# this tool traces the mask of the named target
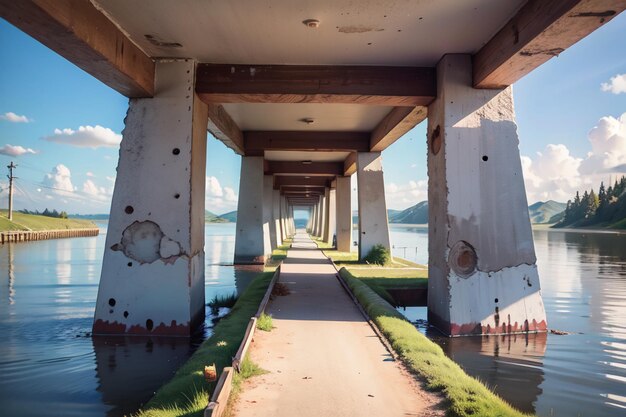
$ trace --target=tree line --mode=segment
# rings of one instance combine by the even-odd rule
[[[577,191],[573,200],[568,200],[563,218],[555,227],[564,227],[569,226],[576,227],[596,225],[602,227],[615,227],[626,228],[626,177],[623,176],[607,189],[602,182],[596,194],[592,188],[589,192],[585,190],[582,195]]]
[[[67,219],[69,217],[68,216],[67,212],[63,211],[59,212],[55,209],[54,208],[51,212],[49,209],[45,208],[46,209],[42,212],[37,211],[39,210],[32,211],[26,210],[28,209],[19,210],[20,213],[35,215],[40,215],[55,218]]]

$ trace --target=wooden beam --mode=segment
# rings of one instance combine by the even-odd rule
[[[221,141],[228,147],[234,150],[238,155],[245,155],[244,141],[243,134],[235,122],[226,111],[223,106],[216,104],[208,104],[209,116],[208,129],[215,137]]]
[[[346,152],[358,151],[365,152],[369,151],[370,136],[370,132],[328,132],[292,131],[244,131],[245,154],[248,156],[256,156],[263,155],[265,150],[306,151],[341,151]]]
[[[626,8],[626,0],[529,0],[509,22],[486,44],[473,56],[473,84],[475,88],[503,88],[512,84],[542,64],[571,46],[610,20]]]
[[[389,146],[422,121],[426,119],[427,115],[427,107],[421,106],[416,107],[396,107],[388,113],[372,132],[370,140],[370,151],[383,151]]]
[[[0,0],[0,16],[29,35],[120,93],[130,98],[147,97],[153,96],[155,67],[154,62],[142,51],[101,12],[88,0]]]
[[[266,161],[267,165],[266,164],[265,174],[268,175],[272,174],[277,175],[290,175],[313,176],[343,175],[343,162],[317,162],[303,163],[299,161]]]
[[[274,188],[277,189],[284,186],[293,186],[316,187],[328,187],[330,182],[334,177],[314,176],[310,177],[300,176],[274,176]]]
[[[357,166],[356,164],[357,160],[357,153],[353,152],[345,159],[344,164],[344,176],[350,176],[356,172]]]
[[[196,91],[206,103],[330,103],[363,104],[391,106],[426,106],[436,97],[436,77],[435,68],[363,66],[318,66],[272,65],[199,64],[196,79]]]

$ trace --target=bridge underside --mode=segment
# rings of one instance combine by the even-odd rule
[[[350,176],[356,173],[358,185],[359,255],[362,259],[376,243],[390,248],[381,152],[428,117],[429,233],[429,322],[450,335],[544,331],[546,327],[518,148],[511,84],[611,19],[626,7],[626,0],[518,0],[507,2],[488,0],[376,1],[372,2],[276,0],[270,9],[265,2],[143,2],[139,0],[26,0],[18,2],[1,0],[1,16],[130,99],[121,149],[94,323],[94,334],[151,334],[188,336],[204,317],[204,204],[207,130],[242,157],[235,253],[235,263],[263,263],[270,251],[295,232],[293,207],[310,209],[309,232],[345,252],[351,249],[352,216]]]

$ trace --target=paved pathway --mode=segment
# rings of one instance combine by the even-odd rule
[[[275,328],[270,332],[257,331],[250,352],[252,359],[270,373],[246,381],[235,410],[237,417],[378,416],[419,416],[443,415],[442,411],[436,408],[437,398],[421,389],[411,376],[394,361],[337,280],[333,266],[306,234],[299,232],[281,270],[280,281],[290,289],[290,295],[276,297],[268,307],[268,313],[272,314]]]

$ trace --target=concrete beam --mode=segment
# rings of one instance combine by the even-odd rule
[[[224,108],[224,107],[218,104],[208,104],[209,116],[208,131],[219,140],[223,142],[228,147],[240,155],[244,155],[245,153],[243,134],[237,125]]]
[[[326,176],[343,175],[343,162],[315,162],[307,161],[307,163],[303,163],[302,161],[266,161],[265,172],[266,175],[274,174],[275,175],[283,175],[318,176]]]
[[[155,63],[141,50],[112,22],[88,0],[1,0],[0,5],[0,16],[29,35],[121,94],[130,98],[150,97],[154,95],[155,73]]]
[[[471,59],[470,55],[446,55],[438,65],[439,96],[429,108],[428,132],[429,270],[428,313],[430,323],[448,335],[491,334],[546,331],[546,317],[541,295],[532,234],[525,191],[511,88],[500,90],[476,89],[472,87]]]
[[[234,264],[264,264],[266,253],[264,233],[263,197],[264,191],[263,157],[242,157],[237,215],[236,235],[234,260]]]
[[[262,156],[266,150],[303,151],[344,151],[348,152],[359,151],[368,151],[370,143],[370,132],[329,132],[320,131],[316,132],[304,131],[248,131],[244,133],[245,154],[251,156]]]
[[[382,151],[392,144],[410,130],[427,118],[427,107],[421,106],[416,107],[396,107],[389,113],[384,118],[371,133],[370,146],[370,151]]]
[[[473,56],[473,87],[478,88],[489,88],[500,89],[512,84],[548,60],[556,56],[622,12],[626,7],[626,0],[529,0],[507,24],[485,45]]]
[[[352,152],[344,161],[344,171],[343,175],[346,176],[350,176],[356,172],[357,166],[356,159],[357,161],[357,154],[356,152]]]
[[[154,98],[131,100],[125,121],[104,254],[93,328],[93,334],[130,334],[176,336],[189,336],[204,319],[204,205],[205,197],[207,109],[205,104],[188,91],[193,86],[195,62],[188,60],[157,64],[158,81]]]
[[[330,181],[335,177],[329,176],[326,177],[322,176],[315,176],[307,178],[303,176],[274,176],[274,188],[278,189],[285,186],[312,187],[325,187],[330,185]]]
[[[381,245],[391,251],[389,233],[388,220],[384,188],[384,181],[382,165],[382,158],[380,152],[357,153],[358,210],[359,210],[359,260],[364,259],[370,251],[374,245]]]
[[[364,66],[245,65],[231,64],[200,64],[198,70],[196,92],[206,103],[331,103],[362,104],[388,106],[420,106],[427,105],[434,99],[436,92],[435,70],[432,68]]]

